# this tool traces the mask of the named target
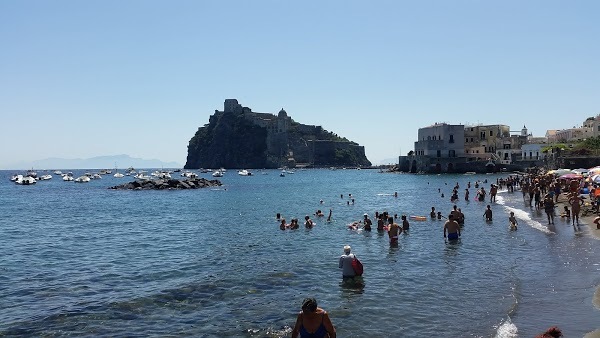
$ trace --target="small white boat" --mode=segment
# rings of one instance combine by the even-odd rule
[[[183,177],[190,178],[194,179],[197,178],[197,174],[193,172],[186,171],[179,174]]]
[[[52,175],[48,174],[44,175],[43,174],[40,178],[40,180],[48,180],[52,179]]]
[[[92,175],[91,178],[92,179],[102,179],[102,176],[100,174],[96,173]]]
[[[71,175],[67,174],[62,177],[63,181],[73,181],[74,179],[75,178]]]
[[[465,172],[464,175],[474,175],[477,173],[475,172],[469,171],[471,172]]]
[[[214,170],[216,171],[212,172],[212,176],[215,177],[223,177],[223,171],[221,170]]]
[[[53,172],[55,173],[53,174],[58,175],[62,175],[62,172],[59,170],[57,170]]]
[[[17,175],[19,176],[15,182],[16,184],[21,185],[32,185],[36,183],[38,183],[37,182],[36,178],[29,176]]]
[[[113,176],[116,178],[123,178],[124,176],[124,175],[118,172],[116,172]]]
[[[87,183],[91,181],[90,177],[85,175],[84,175],[75,179],[74,182],[81,183]]]
[[[10,181],[13,181],[14,182],[18,180],[20,175],[22,178],[22,176],[23,175],[15,174],[11,176]]]
[[[251,176],[252,174],[252,173],[245,169],[238,171],[238,175],[243,176]]]
[[[281,171],[279,176],[281,177],[285,177],[285,171]]]
[[[139,172],[138,174],[133,177],[139,180],[150,180],[151,178],[151,177],[147,175],[146,176],[144,172]]]

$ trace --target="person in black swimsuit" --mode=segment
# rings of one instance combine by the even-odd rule
[[[317,301],[313,298],[307,298],[303,301],[302,310],[298,315],[292,334],[292,338],[297,338],[299,334],[301,338],[326,338],[324,337],[336,338],[336,331],[326,311],[321,308],[317,307]]]

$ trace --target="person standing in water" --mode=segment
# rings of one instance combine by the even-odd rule
[[[430,217],[433,218],[437,217],[436,216],[435,207],[431,207]]]
[[[401,217],[402,221],[402,231],[406,234],[409,229],[410,225],[406,215],[402,215]]]
[[[402,227],[401,229],[398,224],[394,222],[394,218],[389,216],[388,220],[389,228],[388,233],[390,241],[390,246],[397,246],[398,244],[398,239],[399,235],[402,231]]]
[[[351,246],[347,245],[343,247],[344,253],[339,260],[339,268],[342,269],[342,276],[344,282],[351,280],[353,280],[356,275],[352,263],[353,259],[354,261],[355,255],[351,253]]]
[[[458,240],[461,234],[460,233],[460,227],[458,223],[453,219],[453,215],[451,214],[450,213],[448,220],[445,222],[444,227],[444,238],[446,238],[449,240]]]
[[[492,221],[492,217],[493,215],[490,204],[489,206],[488,204],[487,207],[484,213],[484,215],[486,222],[488,222]]]
[[[548,219],[548,224],[554,224],[555,203],[553,198],[550,194],[546,194],[543,201],[543,206]]]
[[[292,332],[292,338],[296,338],[300,335],[301,338],[309,337],[323,338],[325,337],[336,338],[336,331],[326,311],[318,307],[316,299],[312,298],[307,298],[303,301],[302,310],[298,315],[297,319]]]
[[[366,231],[372,231],[372,222],[369,218],[367,213],[366,213],[362,216],[364,216],[363,223],[364,223],[363,228]]]
[[[517,227],[518,223],[516,217],[514,216],[514,212],[510,212],[509,221],[509,229],[515,231],[513,230],[517,230]]]

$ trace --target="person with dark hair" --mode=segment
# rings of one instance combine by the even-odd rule
[[[563,337],[562,331],[558,328],[559,327],[554,326],[552,327],[551,327],[543,333],[540,334],[535,337],[536,338],[556,338]]]
[[[398,246],[398,238],[401,232],[402,232],[402,228],[400,228],[398,224],[394,222],[394,218],[389,216],[388,221],[389,227],[388,234],[390,242],[390,246],[394,246],[392,247]]]
[[[460,228],[459,224],[455,221],[453,216],[451,213],[448,218],[448,221],[445,222],[444,227],[444,238],[446,238],[449,240],[458,240],[460,236]]]
[[[299,334],[301,338],[326,338],[324,337],[336,338],[336,331],[326,311],[317,306],[317,302],[315,298],[305,298],[302,304],[302,310],[298,315],[292,334],[292,338],[297,338]]]

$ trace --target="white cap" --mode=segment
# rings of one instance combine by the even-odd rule
[[[349,245],[345,245],[344,247],[344,251],[347,252],[348,252],[352,249],[351,248]]]

